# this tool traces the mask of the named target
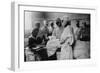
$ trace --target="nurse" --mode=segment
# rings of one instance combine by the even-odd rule
[[[73,41],[74,43],[73,30],[71,26],[71,22],[67,16],[66,20],[64,20],[63,24],[64,22],[63,26],[64,24],[64,30],[61,36],[60,42],[62,46],[61,47],[61,51],[59,59],[62,60],[69,59],[73,59],[72,47]]]

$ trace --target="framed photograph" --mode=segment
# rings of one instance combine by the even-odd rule
[[[96,13],[96,8],[92,7],[77,6],[69,5],[65,7],[53,6],[46,6],[34,5],[31,3],[23,3],[13,2],[11,5],[11,15],[12,32],[11,30],[12,36],[12,40],[11,59],[11,69],[16,71],[19,70],[44,69],[48,68],[63,67],[67,67],[72,66],[70,67],[77,66],[88,65],[92,65],[96,64],[96,49],[93,45],[95,44],[95,40],[94,35],[95,35]]]

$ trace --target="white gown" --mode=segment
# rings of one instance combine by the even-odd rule
[[[73,58],[72,47],[71,46],[74,40],[71,26],[67,26],[64,30],[61,36],[61,42],[64,42],[62,45],[61,49],[60,58],[59,57],[60,60],[71,59]]]

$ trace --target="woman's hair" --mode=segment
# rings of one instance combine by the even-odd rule
[[[56,24],[59,28],[60,27],[62,26],[62,22],[60,18],[57,18],[56,20]]]
[[[76,25],[79,29],[80,25],[79,27],[80,24],[80,21],[79,20],[75,21],[77,22]]]
[[[54,23],[52,21],[51,26],[53,29],[54,27]]]
[[[66,26],[71,25],[71,21],[66,21],[65,26],[63,27],[68,27]]]

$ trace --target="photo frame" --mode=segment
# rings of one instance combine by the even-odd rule
[[[96,8],[94,7],[90,7],[86,6],[88,7],[81,6],[67,5],[66,7],[52,6],[48,6],[34,5],[31,3],[27,3],[13,2],[11,5],[11,33],[12,42],[11,55],[11,69],[15,71],[23,70],[27,70],[42,69],[52,68],[52,69],[56,67],[60,68],[63,67],[67,67],[80,66],[95,65],[96,63],[96,50],[95,52],[96,48],[93,46],[95,43],[95,37],[94,39],[95,32],[96,16]],[[90,22],[91,26],[90,33],[91,38],[89,39],[91,39],[90,44],[90,48],[91,54],[90,52],[91,56],[90,59],[86,59],[72,60],[68,60],[52,61],[47,61],[31,62],[25,62],[24,59],[24,53],[25,53],[24,49],[25,45],[24,41],[25,39],[24,40],[25,35],[25,27],[28,27],[26,28],[27,30],[28,28],[29,27],[25,26],[25,11],[28,12],[26,11],[31,11],[35,12],[33,11],[42,12],[55,12],[64,13],[68,12],[66,13],[78,14],[76,13],[81,14],[90,14]]]

